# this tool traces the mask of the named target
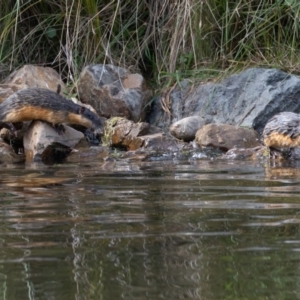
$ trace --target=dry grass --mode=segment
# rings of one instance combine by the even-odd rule
[[[83,66],[94,63],[109,63],[127,67],[133,71],[142,71],[146,77],[160,86],[170,86],[186,77],[202,79],[221,73],[223,74],[252,65],[278,67],[289,72],[300,73],[299,61],[300,51],[299,26],[300,2],[293,0],[261,0],[239,1],[209,0],[204,1],[194,0],[143,0],[117,1],[107,0],[100,1],[90,0],[66,0],[18,1],[1,1],[0,6],[0,42],[0,69],[10,71],[24,64],[49,65],[57,69],[68,83],[74,84]]]

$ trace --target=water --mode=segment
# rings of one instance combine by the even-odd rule
[[[275,166],[266,163],[208,160],[176,161],[170,159],[140,162],[118,161],[50,166],[37,165],[17,166],[1,166],[0,171],[1,184],[0,197],[0,299],[202,299],[300,299],[300,215],[300,169],[297,165]]]

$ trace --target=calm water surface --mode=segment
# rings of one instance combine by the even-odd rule
[[[277,167],[262,163],[203,160],[184,161],[156,160],[140,163],[124,161],[117,162],[53,165],[0,166],[0,299],[168,299],[300,299],[300,165]]]

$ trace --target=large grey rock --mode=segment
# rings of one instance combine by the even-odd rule
[[[276,69],[251,68],[243,72],[231,76],[219,83],[210,83],[202,84],[190,91],[186,83],[184,83],[181,89],[177,88],[170,94],[169,114],[164,111],[161,104],[161,99],[156,99],[154,105],[152,112],[148,120],[150,124],[153,124],[162,128],[168,128],[170,124],[179,119],[190,116],[202,116],[206,121],[206,123],[214,123],[238,125],[252,128],[261,133],[267,121],[274,115],[282,111],[287,111],[300,112],[300,80],[298,76],[292,75]]]
[[[95,108],[98,114],[107,117],[120,116],[137,122],[145,119],[145,109],[146,105],[152,96],[152,92],[146,85],[144,78],[139,74],[132,74],[126,69],[110,65],[105,65],[99,64],[86,66],[80,75],[78,86],[79,97],[82,102],[90,104]]]

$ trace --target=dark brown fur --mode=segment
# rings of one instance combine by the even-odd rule
[[[9,97],[0,104],[0,122],[15,123],[33,120],[41,120],[52,124],[54,127],[59,126],[63,123],[81,125],[85,127],[94,129],[101,130],[102,126],[102,122],[98,116],[90,110],[71,101],[58,94],[60,89],[59,86],[57,92],[45,89],[37,88],[29,88],[18,91]]]

